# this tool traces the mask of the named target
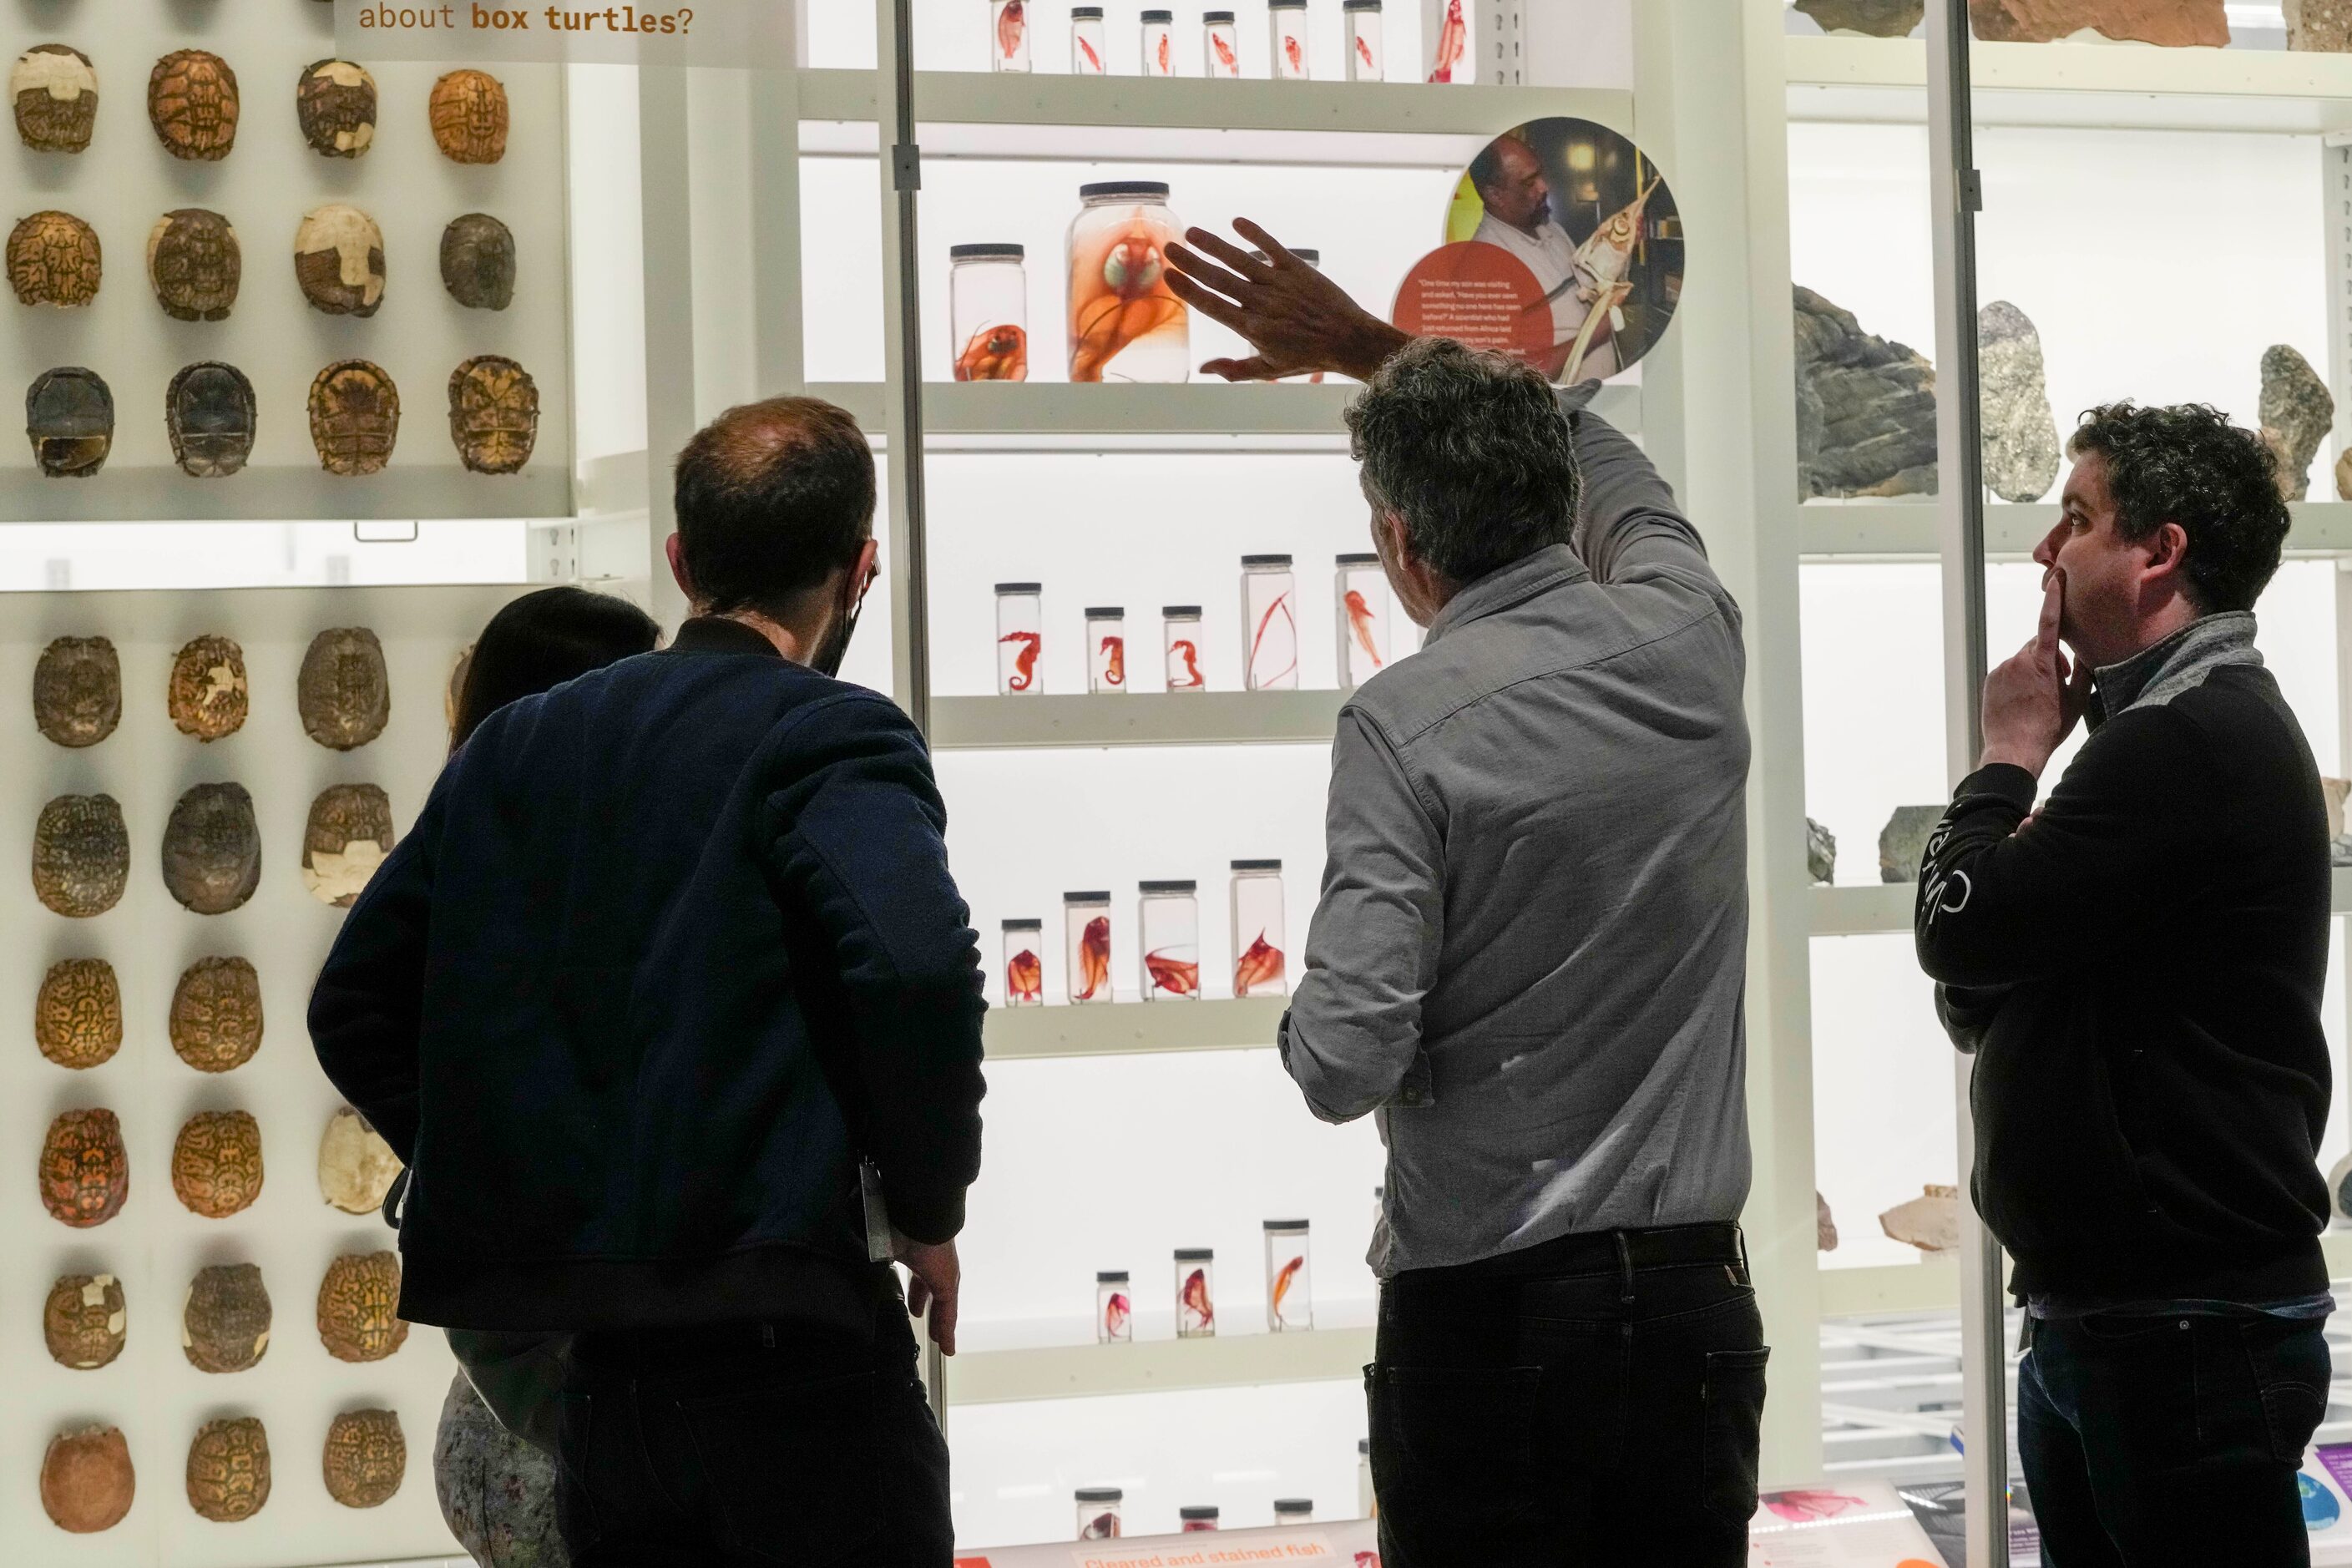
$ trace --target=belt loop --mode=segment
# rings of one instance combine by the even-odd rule
[[[1744,1226],[1734,1221],[1735,1237],[1738,1253],[1740,1268],[1743,1283],[1753,1286],[1753,1276],[1745,1238]]]
[[[1617,1249],[1621,1268],[1621,1303],[1629,1306],[1634,1301],[1633,1268],[1627,1233],[1621,1228],[1612,1233]]]
[[[762,1322],[761,1327],[762,1350],[772,1352],[775,1348],[775,1331],[773,1322]]]

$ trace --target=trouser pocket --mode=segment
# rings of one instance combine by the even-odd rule
[[[2317,1426],[2326,1415],[2333,1367],[2322,1321],[2265,1319],[2241,1322],[2238,1327],[2251,1362],[2271,1454],[2280,1463],[2299,1466]]]
[[[1702,1398],[1701,1494],[1706,1510],[1722,1521],[1744,1524],[1756,1513],[1760,1421],[1766,1393],[1769,1348],[1714,1351],[1706,1353]]]
[[[883,1458],[877,1431],[877,1379],[870,1372],[819,1380],[764,1385],[679,1404],[681,1415],[711,1491],[711,1503],[732,1549],[757,1559],[816,1568],[851,1562],[880,1534],[883,1524]]]
[[[1406,1538],[1416,1542],[1475,1542],[1515,1520],[1529,1507],[1533,1490],[1533,1430],[1542,1373],[1538,1367],[1456,1368],[1375,1364],[1367,1370],[1374,1480],[1383,1516]]]

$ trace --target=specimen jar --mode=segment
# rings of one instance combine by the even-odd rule
[[[1073,75],[1099,76],[1107,74],[1104,10],[1099,5],[1073,6],[1071,14],[1071,71]]]
[[[987,243],[950,246],[950,330],[956,354],[953,372],[955,381],[1025,381],[1027,372],[1025,250],[1020,244]]]
[[[1168,205],[1170,186],[1159,182],[1117,181],[1080,185],[1081,209],[1068,232],[1070,380],[1075,383],[1124,382],[1181,383],[1191,374],[1189,312],[1165,282],[1165,247],[1182,229]]]
[[[1341,553],[1335,557],[1335,607],[1338,645],[1337,668],[1342,691],[1355,689],[1385,666],[1390,655],[1391,590],[1377,553]]]
[[[1180,1509],[1180,1532],[1214,1531],[1219,1530],[1220,1510],[1215,1505],[1203,1506],[1186,1506]]]
[[[1170,78],[1174,76],[1173,11],[1162,9],[1146,9],[1141,14],[1141,50],[1142,74],[1148,77]]]
[[[1164,649],[1166,688],[1170,692],[1204,690],[1207,685],[1201,666],[1201,605],[1163,605]]]
[[[1266,1220],[1263,1226],[1267,1295],[1267,1326],[1269,1333],[1309,1330],[1313,1325],[1307,1220]]]
[[[1234,952],[1234,994],[1236,997],[1286,994],[1286,930],[1280,859],[1237,859],[1231,862],[1231,929]]]
[[[1139,941],[1142,954],[1141,989],[1146,1000],[1197,997],[1200,992],[1199,929],[1196,882],[1188,879],[1139,882]]]
[[[990,0],[993,68],[994,71],[1025,73],[1031,70],[1028,24],[1031,0]]]
[[[1002,921],[1004,992],[1004,1005],[1012,1006],[1042,1005],[1042,920],[1022,919]]]
[[[1002,583],[996,584],[998,665],[1002,694],[1034,693],[1042,689],[1040,658],[1042,644],[1042,584],[1033,583]]]
[[[1306,0],[1269,0],[1269,22],[1274,80],[1304,80],[1309,78],[1307,49],[1307,10]]]
[[[1110,950],[1109,892],[1106,890],[1065,892],[1067,994],[1072,1004],[1108,1003],[1115,998],[1110,975]]]
[[[1089,672],[1089,691],[1093,693],[1120,693],[1129,689],[1124,632],[1124,608],[1120,607],[1090,607],[1086,610],[1086,638]]]
[[[1292,557],[1285,553],[1242,556],[1242,599],[1245,686],[1248,690],[1293,689],[1298,686],[1298,642]]]
[[[1382,18],[1383,0],[1343,0],[1343,16],[1347,37],[1348,60],[1347,80],[1352,81],[1379,81],[1384,79]]]
[[[1081,1488],[1075,1491],[1077,1523],[1077,1540],[1084,1541],[1119,1539],[1121,1534],[1122,1488]]]
[[[1098,1343],[1129,1342],[1132,1339],[1132,1296],[1128,1270],[1097,1272],[1097,1324]]]
[[[1173,1253],[1178,1338],[1211,1337],[1215,1333],[1213,1248],[1179,1248]]]
[[[1212,10],[1203,13],[1203,76],[1213,79],[1238,79],[1241,75],[1234,12],[1228,10]]]
[[[1273,1504],[1276,1526],[1296,1526],[1313,1522],[1314,1507],[1311,1499],[1276,1499]]]
[[[1473,32],[1476,11],[1475,0],[1421,0],[1423,25],[1423,50],[1426,67],[1423,76],[1429,83],[1473,84],[1478,79]]]

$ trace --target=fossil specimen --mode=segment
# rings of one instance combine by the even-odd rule
[[[1936,492],[1937,456],[1934,372],[1927,361],[1907,346],[1866,333],[1853,316],[1808,289],[1795,289],[1799,497],[1885,497]]]

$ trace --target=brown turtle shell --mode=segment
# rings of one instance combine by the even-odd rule
[[[49,43],[34,46],[18,58],[10,71],[9,85],[16,127],[24,144],[37,151],[78,153],[88,148],[93,129],[98,100],[98,83],[89,57],[63,44]]]
[[[196,1274],[184,1304],[183,1348],[189,1363],[208,1373],[232,1373],[251,1368],[263,1359],[269,1342],[273,1308],[258,1268],[248,1263],[209,1266]]]
[[[98,637],[57,637],[47,646],[36,665],[33,680],[33,709],[37,728],[51,742],[68,748],[88,747],[104,740],[115,731],[121,716],[121,689],[119,657],[109,638]]]
[[[241,247],[233,226],[225,216],[206,208],[182,208],[166,213],[151,230],[145,253],[151,284],[163,310],[174,320],[216,321],[229,317],[241,282]]]
[[[193,478],[226,478],[241,470],[250,456],[256,435],[258,410],[253,385],[241,370],[226,363],[207,361],[187,364],[176,373],[166,390],[166,428],[175,462]]]
[[[56,1219],[76,1228],[89,1228],[111,1219],[121,1210],[128,1194],[128,1158],[117,1117],[108,1109],[65,1111],[53,1120],[44,1142],[39,1165],[40,1192],[46,1207]]]
[[[121,1352],[125,1342],[127,1321],[124,1293],[119,1281],[111,1275],[73,1274],[58,1279],[48,1293],[43,1310],[44,1339],[49,1354],[58,1365],[73,1370],[91,1370],[110,1364]]]
[[[333,1112],[322,1139],[319,1157],[319,1178],[322,1195],[328,1204],[346,1213],[364,1215],[377,1214],[401,1166],[398,1157],[378,1132],[353,1109],[346,1105]]]
[[[486,355],[467,359],[454,371],[448,386],[451,437],[466,468],[479,474],[509,474],[517,472],[528,462],[533,448],[540,413],[538,390],[532,378],[518,362],[502,356]]]
[[[307,213],[299,227],[294,247],[297,280],[308,302],[324,313],[370,318],[380,309],[386,282],[385,246],[381,228],[371,216],[348,204],[331,203]]]
[[[85,367],[63,366],[43,371],[28,387],[26,397],[26,429],[39,469],[47,477],[89,478],[100,470],[110,452],[115,420],[110,389],[97,373]]]
[[[175,657],[169,679],[168,706],[171,718],[181,731],[208,742],[236,731],[246,720],[248,703],[248,686],[240,646],[224,636],[204,636],[186,643]]]
[[[248,1207],[260,1194],[264,1178],[262,1146],[257,1121],[250,1113],[240,1110],[198,1112],[184,1124],[175,1139],[171,1173],[174,1193],[189,1211],[207,1218],[226,1218]]]
[[[182,906],[199,915],[223,914],[244,905],[258,884],[261,864],[260,835],[249,794],[238,784],[195,784],[178,799],[168,820],[161,858],[165,888]]]
[[[87,918],[104,913],[118,902],[128,882],[129,840],[120,805],[107,795],[58,796],[45,805],[37,822],[32,855],[32,882],[38,900],[54,912],[71,918]]]
[[[331,785],[315,799],[307,822],[302,863],[303,885],[315,898],[336,907],[349,907],[395,843],[389,799],[382,787],[370,784]]]
[[[226,157],[233,147],[242,104],[236,75],[225,59],[203,50],[182,49],[160,58],[151,72],[147,101],[151,121],[164,149],[177,159],[215,162]]]
[[[409,1325],[397,1315],[401,1272],[397,1256],[389,1250],[368,1254],[344,1254],[333,1260],[320,1288],[317,1310],[319,1333],[329,1352],[341,1361],[361,1363],[381,1360],[395,1352],[404,1342]]]
[[[37,991],[35,1011],[35,1037],[43,1057],[60,1067],[76,1069],[94,1067],[112,1058],[123,1041],[123,1016],[120,989],[112,966],[105,959],[67,959],[49,967]]]
[[[379,366],[365,360],[344,360],[326,366],[312,382],[308,405],[311,437],[325,470],[346,478],[371,475],[385,468],[396,441],[399,419],[399,398],[394,380]]]
[[[323,1447],[322,1468],[327,1492],[339,1503],[356,1509],[378,1507],[398,1492],[405,1473],[406,1447],[398,1415],[391,1409],[375,1408],[343,1412],[332,1420]]]
[[[245,958],[215,956],[200,960],[183,973],[175,985],[168,1016],[168,1033],[173,1049],[184,1062],[201,1072],[230,1071],[253,1058],[264,1032],[262,1002],[256,968]]]
[[[48,208],[23,217],[14,226],[6,244],[5,259],[11,285],[20,303],[70,308],[89,305],[96,297],[102,279],[101,246],[94,230],[81,218],[62,211]]]
[[[467,68],[447,73],[436,81],[429,95],[428,116],[434,139],[444,154],[459,163],[484,164],[498,163],[504,155],[509,116],[507,92],[498,79],[478,69]]]
[[[43,1509],[58,1528],[71,1533],[96,1533],[114,1527],[129,1511],[135,1494],[135,1474],[126,1441],[119,1427],[92,1426],[54,1436],[47,1448],[38,1481]]]
[[[318,743],[341,752],[366,744],[381,734],[389,717],[389,677],[380,640],[371,628],[352,627],[324,630],[316,635],[306,653],[298,679],[298,708],[306,733]]]
[[[258,1417],[241,1417],[209,1421],[197,1432],[188,1452],[185,1480],[188,1500],[198,1516],[217,1522],[237,1522],[254,1516],[268,1503],[271,1486],[271,1463],[266,1430]]]
[[[503,310],[512,302],[517,275],[517,248],[512,232],[499,217],[479,212],[462,215],[446,226],[439,251],[440,272],[446,289],[453,298],[467,308]]]
[[[351,61],[329,58],[313,63],[303,71],[297,89],[298,117],[304,138],[313,150],[327,157],[352,159],[365,154],[373,141],[376,127],[378,94],[374,79],[365,68]]]

